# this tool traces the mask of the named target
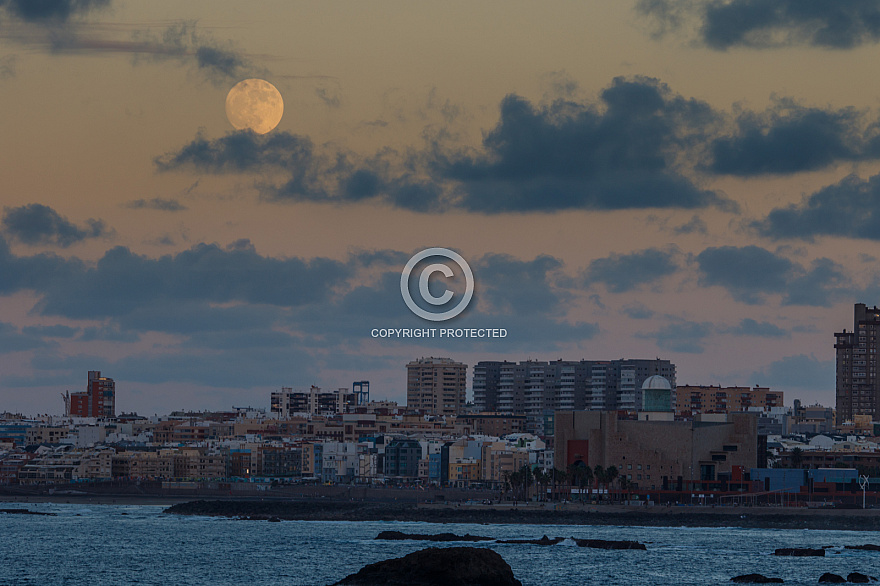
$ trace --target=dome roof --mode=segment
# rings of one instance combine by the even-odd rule
[[[647,378],[642,385],[642,390],[671,390],[671,384],[666,378],[658,375],[654,375]]]

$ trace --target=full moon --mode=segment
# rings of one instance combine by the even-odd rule
[[[261,79],[246,79],[235,85],[229,92],[226,98],[226,113],[229,121],[235,129],[240,130],[249,129],[259,134],[266,134],[275,128],[281,120],[283,113],[283,101],[280,92],[270,83]]]

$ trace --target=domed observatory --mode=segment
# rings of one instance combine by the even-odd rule
[[[674,421],[673,398],[673,390],[669,380],[662,376],[654,375],[646,378],[641,388],[642,392],[642,409],[639,413],[639,420],[652,421]]]

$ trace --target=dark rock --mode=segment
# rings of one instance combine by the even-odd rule
[[[546,546],[551,545],[555,545],[563,541],[565,538],[558,537],[550,539],[545,535],[540,539],[527,539],[499,540],[495,543],[506,544],[530,544]]]
[[[871,581],[875,581],[877,579],[858,572],[851,572],[847,577],[847,581],[851,583],[870,583]]]
[[[490,549],[469,547],[451,547],[449,548],[429,548],[412,553],[405,556],[368,565],[355,574],[350,575],[338,582],[333,586],[446,586],[450,585],[463,586],[522,586],[521,582],[515,578],[510,567],[498,553]]]
[[[783,579],[779,578],[767,577],[760,574],[754,573],[739,576],[731,578],[731,582],[740,583],[783,583]]]
[[[845,549],[857,550],[876,551],[880,551],[880,545],[870,544],[866,544],[862,545],[849,546],[849,545],[845,546]]]
[[[409,534],[396,531],[383,531],[374,539],[381,540],[416,540],[438,542],[470,542],[493,541],[493,538],[477,536],[466,534],[463,536],[459,536],[452,533],[428,534]]]
[[[825,557],[825,549],[799,548],[779,548],[775,550],[774,555],[779,556],[795,556],[799,557],[808,556],[814,556]]]
[[[276,516],[271,516],[273,517],[269,517],[268,520],[270,522],[281,522],[281,520],[280,518]]]
[[[574,539],[578,546],[583,547],[614,550],[628,550],[632,549],[637,550],[646,550],[646,546],[644,544],[634,541],[614,541],[590,539]]]
[[[845,583],[846,579],[839,575],[831,573],[824,573],[818,580],[819,583]]]

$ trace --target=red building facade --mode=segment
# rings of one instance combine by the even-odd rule
[[[69,416],[80,417],[115,418],[115,383],[112,378],[102,377],[100,371],[88,371],[88,378],[87,391],[69,394]]]

